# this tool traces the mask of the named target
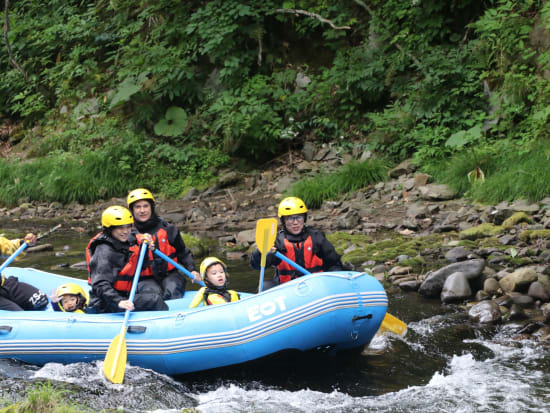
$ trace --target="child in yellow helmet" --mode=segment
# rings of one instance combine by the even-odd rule
[[[89,302],[89,294],[81,287],[77,284],[73,283],[66,283],[61,285],[56,289],[55,294],[51,298],[54,310],[57,311],[81,313],[85,313]]]
[[[228,279],[228,275],[225,264],[219,259],[215,257],[207,257],[201,262],[200,269],[200,274],[206,286],[200,289],[191,303],[190,308],[196,307],[200,304],[209,305],[223,304],[224,303],[237,301],[241,298],[236,291],[227,289]]]

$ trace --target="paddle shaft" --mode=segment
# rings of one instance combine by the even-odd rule
[[[104,372],[107,379],[114,383],[122,383],[124,376],[127,352],[125,338],[130,312],[130,310],[126,309],[120,332],[113,340],[110,345],[105,358],[104,368]],[[141,246],[139,257],[135,272],[128,301],[133,302],[137,288],[145,254],[147,250],[147,244],[145,241]]]
[[[278,251],[275,251],[275,256],[291,265],[305,275],[311,274],[311,272],[301,266],[284,255]]]
[[[0,266],[0,273],[24,250],[30,245],[26,242],[24,242],[11,256],[7,258],[5,262]]]
[[[178,263],[163,253],[158,249],[154,249],[154,253],[169,263],[182,272],[194,281],[195,280],[193,274],[188,270]],[[205,286],[204,282],[201,281],[199,284],[204,287]]]

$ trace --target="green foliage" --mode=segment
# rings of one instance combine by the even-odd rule
[[[55,388],[50,380],[36,385],[29,390],[25,400],[1,410],[2,412],[11,413],[34,413],[38,412],[45,413],[79,413],[92,412],[89,408],[72,403],[66,401],[67,391],[59,388]]]
[[[383,160],[376,159],[365,162],[352,162],[342,166],[339,170],[334,173],[320,174],[313,178],[302,180],[294,184],[289,191],[290,195],[300,197],[311,208],[319,208],[324,201],[330,199],[334,199],[343,194],[354,191],[380,181],[387,179],[388,163]]]
[[[27,163],[38,169],[32,171],[14,163],[4,168],[18,171],[17,175],[6,175],[10,182],[19,177],[20,184],[7,183],[5,199],[14,202],[17,191],[34,199],[53,197],[84,200],[117,194],[121,187],[137,181],[174,196],[193,186],[205,186],[214,179],[215,170],[231,156],[260,161],[291,148],[298,148],[306,140],[321,142],[355,141],[396,161],[413,155],[417,163],[428,163],[435,176],[476,199],[493,200],[523,196],[535,200],[547,192],[544,171],[533,178],[534,170],[526,165],[513,180],[502,163],[514,154],[530,152],[538,142],[548,140],[550,50],[546,34],[550,3],[529,0],[486,2],[467,0],[405,2],[398,0],[375,0],[368,2],[298,0],[284,3],[268,0],[252,5],[238,0],[210,0],[201,2],[135,1],[68,2],[60,0],[11,2],[9,39],[15,59],[23,66],[28,81],[11,65],[5,47],[0,47],[0,117],[21,122],[28,131],[37,126],[44,133],[24,132],[26,145],[33,147]],[[330,182],[308,181],[311,200],[314,204],[338,195]],[[350,30],[337,30],[317,17],[278,12],[281,7],[307,10]],[[96,172],[101,156],[107,165],[99,173],[102,184],[92,184],[79,172]],[[486,182],[469,185],[466,175],[477,167],[485,173]],[[70,176],[60,178],[64,161]],[[40,171],[39,179],[23,176]],[[32,156],[46,156],[43,165]],[[539,190],[533,184],[542,176]],[[526,175],[525,190],[519,186]]]
[[[517,144],[505,142],[501,144],[485,145],[477,148],[475,157],[470,153],[460,153],[446,160],[429,164],[424,169],[439,181],[448,184],[460,193],[484,203],[498,203],[502,201],[512,201],[516,199],[527,199],[531,201],[536,201],[550,195],[550,173],[547,168],[547,164],[550,158],[550,143],[542,141],[531,145],[522,151]],[[480,167],[484,171],[485,180],[472,185],[468,182],[467,174],[476,167]]]

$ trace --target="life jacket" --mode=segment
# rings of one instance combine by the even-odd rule
[[[168,233],[165,228],[160,228],[152,235],[155,247],[159,249],[162,253],[173,259],[173,260],[177,262],[176,249],[171,245],[169,241]],[[176,269],[171,263],[166,263],[167,265],[166,270],[167,272]],[[151,258],[151,262],[153,261]]]
[[[190,305],[189,308],[194,308],[198,306],[202,303],[202,305],[213,305],[222,304],[228,302],[234,302],[239,300],[240,298],[239,294],[233,290],[225,290],[225,294],[221,294],[218,292],[207,287],[202,287],[197,293]]]
[[[285,251],[284,255],[306,269],[310,272],[323,272],[323,260],[314,253],[313,242],[311,235],[309,235],[303,242],[293,243],[284,238],[284,243]],[[277,267],[280,284],[284,283],[303,275],[289,264],[282,260],[281,262]]]
[[[133,245],[129,247],[129,258],[127,262],[117,275],[117,278],[113,286],[115,290],[123,292],[130,292],[132,286],[133,278],[134,277],[139,259],[140,245]],[[86,249],[86,259],[88,271],[88,284],[92,286],[92,283],[89,264],[97,245],[104,242],[112,245],[112,242],[103,233],[99,233],[91,239]],[[148,274],[145,270],[141,272],[140,276],[151,276],[152,272]]]

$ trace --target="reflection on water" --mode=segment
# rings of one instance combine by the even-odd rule
[[[465,315],[454,307],[444,307],[436,300],[426,300],[417,294],[389,290],[390,312],[409,324],[406,338],[388,336],[374,341],[372,351],[356,351],[334,357],[330,354],[308,353],[291,353],[279,354],[246,364],[170,378],[129,365],[126,384],[116,386],[105,382],[98,365],[81,363],[65,366],[53,364],[40,368],[4,360],[0,361],[0,398],[11,392],[24,394],[25,385],[32,381],[46,378],[72,384],[72,398],[98,409],[110,406],[122,406],[135,411],[177,412],[186,407],[196,406],[203,412],[447,412],[546,412],[550,401],[550,348],[536,343],[512,340],[516,330],[512,327],[474,328],[469,324]],[[86,271],[70,269],[70,265],[83,260],[88,237],[52,237],[46,240],[54,246],[53,251],[28,254],[15,264],[82,278],[87,276]],[[259,272],[250,270],[246,261],[226,261],[232,288],[240,291],[253,292],[257,289]],[[266,279],[270,279],[272,271],[266,270]],[[198,289],[196,285],[188,284],[188,289]]]

